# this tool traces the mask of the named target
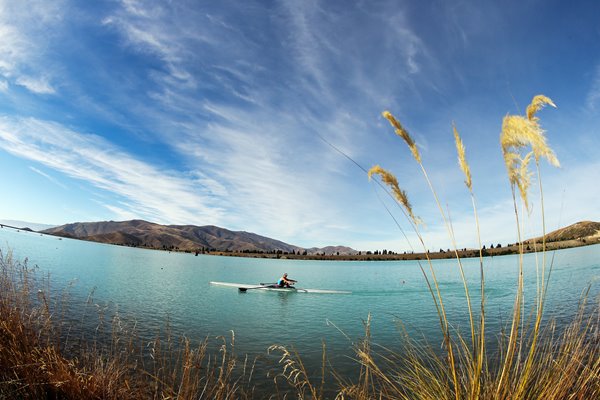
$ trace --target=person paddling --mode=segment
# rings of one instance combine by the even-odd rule
[[[280,287],[292,287],[294,283],[298,282],[297,281],[292,279],[288,279],[288,274],[286,273],[284,273],[282,277],[278,280],[277,285]]]

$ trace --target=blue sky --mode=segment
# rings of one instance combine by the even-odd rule
[[[407,250],[408,245],[378,198],[386,198],[361,170],[322,141],[320,135],[367,169],[376,163],[395,173],[424,225],[425,240],[432,249],[451,247],[429,189],[405,146],[380,114],[389,109],[414,136],[434,185],[451,216],[459,247],[476,245],[470,198],[457,165],[451,126],[454,121],[466,145],[485,243],[517,241],[510,191],[499,146],[500,125],[506,113],[521,114],[533,96],[542,93],[552,98],[559,108],[542,110],[538,116],[563,167],[542,166],[548,228],[552,229],[582,220],[600,220],[600,190],[596,180],[600,165],[600,4],[596,1],[218,1],[157,1],[145,0],[69,1],[0,0],[0,163],[3,191],[0,201],[0,218],[59,224],[80,221],[142,219],[167,224],[213,225],[258,233],[301,246],[347,245],[364,250],[384,249]],[[540,233],[539,196],[532,192],[532,212],[523,225],[527,236]],[[415,246],[414,237],[399,213],[398,218]]]

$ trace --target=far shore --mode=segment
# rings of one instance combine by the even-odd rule
[[[209,251],[198,251],[194,249],[174,249],[140,246],[121,243],[115,243],[95,242],[106,244],[152,250],[208,255],[250,258],[308,260],[331,261],[392,261],[436,259],[469,258],[475,258],[480,256],[480,251],[476,249],[460,249],[456,251],[449,249],[432,252],[404,252],[400,253],[363,251],[357,254],[302,254],[296,254],[279,251],[275,252],[224,251],[213,250]],[[546,251],[550,251],[600,244],[600,236],[596,235],[585,238],[550,242],[545,243]],[[520,247],[517,243],[507,246],[482,248],[481,255],[485,257],[520,254]],[[542,252],[542,241],[527,240],[523,244],[523,253]],[[21,230],[56,237],[62,240],[63,236],[34,231],[28,228],[20,228],[8,225],[2,223],[2,228],[9,228],[19,231]],[[66,237],[70,239],[88,241],[89,240],[72,237]]]
[[[362,252],[359,254],[285,254],[260,253],[225,251],[214,251],[202,253],[202,254],[223,256],[253,258],[283,259],[306,260],[335,261],[390,261],[413,260],[440,259],[449,259],[456,258],[457,254],[461,258],[475,258],[480,256],[479,250],[475,249],[461,249],[456,252],[452,250],[439,251],[435,252],[421,253],[367,254],[367,252]],[[577,239],[546,243],[546,250],[551,251],[578,247],[597,244],[600,244],[600,238],[594,238],[592,239]],[[482,249],[482,255],[485,257],[519,254],[519,247],[516,243],[510,246],[489,248]],[[541,252],[542,248],[542,242],[526,241],[523,245],[523,253]]]

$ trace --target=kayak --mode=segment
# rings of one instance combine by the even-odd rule
[[[248,290],[275,291],[280,292],[311,293],[328,294],[350,294],[350,291],[331,290],[317,289],[310,289],[291,287],[288,288],[284,287],[280,287],[274,284],[267,284],[263,285],[234,283],[224,282],[217,282],[211,281],[210,284],[212,285],[230,287],[237,287],[240,291],[245,292]]]

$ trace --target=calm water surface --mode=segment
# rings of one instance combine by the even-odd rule
[[[49,272],[54,288],[63,288],[69,284],[70,301],[84,303],[92,291],[95,303],[117,309],[121,315],[134,316],[140,329],[151,336],[169,320],[175,333],[198,339],[235,333],[237,353],[265,354],[268,345],[276,344],[290,345],[298,349],[308,364],[320,364],[322,340],[340,367],[350,363],[351,346],[364,332],[363,322],[371,314],[373,341],[390,348],[399,343],[398,323],[423,335],[432,343],[440,343],[439,323],[431,297],[417,263],[413,261],[383,262],[350,262],[250,259],[163,252],[106,245],[66,239],[3,228],[0,232],[0,250],[5,251],[10,248],[17,259],[28,258],[30,264]],[[547,314],[564,320],[573,314],[583,290],[591,284],[591,297],[600,294],[600,245],[555,252]],[[516,256],[485,258],[488,326],[493,333],[510,318],[516,287],[518,260]],[[455,260],[442,260],[433,262],[451,322],[458,328],[468,329],[464,291]],[[210,281],[251,283],[275,281],[284,271],[298,281],[298,287],[349,290],[351,294],[311,294],[252,291],[241,293],[236,289],[208,285]],[[475,305],[479,303],[479,259],[465,259],[464,265]],[[528,299],[535,294],[536,280],[535,255],[527,255],[525,259],[525,279]]]

